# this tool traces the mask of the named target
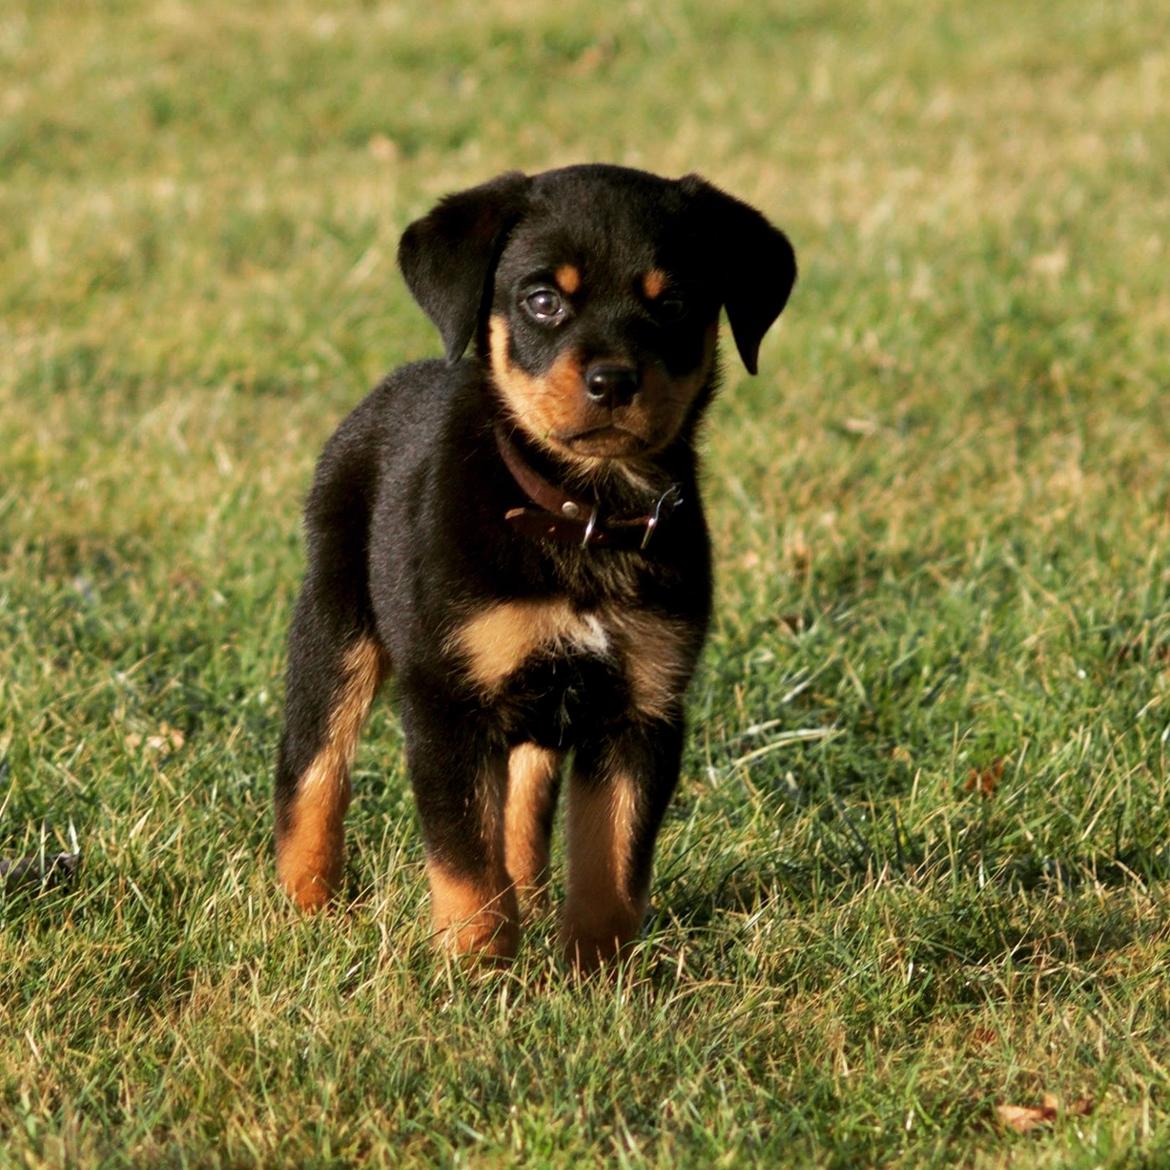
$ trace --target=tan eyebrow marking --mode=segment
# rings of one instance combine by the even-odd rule
[[[569,295],[576,293],[581,286],[581,274],[578,268],[571,264],[563,264],[555,270],[554,277],[561,291]]]
[[[665,272],[657,268],[652,268],[643,274],[642,281],[642,288],[645,296],[649,299],[655,299],[661,295],[667,286],[668,278]]]

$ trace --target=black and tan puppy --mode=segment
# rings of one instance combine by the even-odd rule
[[[684,730],[683,698],[707,628],[711,601],[709,542],[697,486],[696,429],[717,383],[717,321],[724,306],[743,364],[754,374],[760,341],[788,299],[796,275],[792,246],[761,214],[692,175],[675,181],[620,167],[591,164],[528,177],[514,172],[445,199],[402,237],[399,260],[411,291],[442,333],[448,359],[411,364],[387,377],[340,426],[321,458],[306,510],[309,564],[290,635],[286,722],[276,777],[276,840],[279,881],[306,910],[324,905],[341,879],[348,774],[360,728],[381,683],[393,671],[427,858],[435,931],[455,951],[510,957],[519,943],[519,905],[543,889],[561,762],[571,752],[567,817],[568,877],[561,940],[572,961],[592,968],[637,934],[647,903],[655,836],[678,777]]]

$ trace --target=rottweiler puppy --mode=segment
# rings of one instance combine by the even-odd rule
[[[391,374],[342,422],[320,459],[305,511],[309,563],[290,632],[285,722],[275,786],[277,868],[281,885],[305,910],[323,907],[341,882],[349,771],[361,727],[381,683],[394,674],[412,785],[424,839],[436,937],[456,953],[507,959],[519,945],[521,905],[539,900],[548,880],[549,841],[563,762],[568,755],[567,886],[560,936],[569,961],[586,971],[606,961],[637,934],[647,907],[655,836],[678,779],[684,736],[684,698],[708,625],[711,603],[709,536],[700,503],[695,443],[700,420],[718,384],[717,324],[723,307],[744,366],[754,375],[760,342],[788,300],[797,273],[791,243],[762,214],[692,174],[674,181],[619,166],[584,164],[530,176],[512,172],[446,198],[403,234],[398,257],[407,285],[441,333],[447,358],[411,364]]]

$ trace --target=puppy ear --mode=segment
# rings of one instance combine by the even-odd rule
[[[399,265],[414,298],[440,330],[449,363],[460,358],[474,334],[492,272],[508,231],[522,215],[526,202],[528,179],[521,172],[509,172],[481,185],[446,197],[427,215],[411,224],[402,237],[398,252]]]
[[[705,236],[719,284],[719,291],[741,359],[751,375],[758,373],[758,351],[763,337],[785,307],[797,275],[795,253],[787,237],[755,209],[711,185],[697,175],[688,175],[679,182],[695,201],[700,211],[699,231]]]

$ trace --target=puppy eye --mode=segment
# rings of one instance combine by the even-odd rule
[[[677,322],[685,316],[687,309],[685,301],[676,296],[665,296],[655,304],[656,315],[665,322]]]
[[[529,315],[541,323],[550,323],[560,318],[564,314],[565,308],[564,301],[560,294],[549,288],[539,288],[526,296],[522,302]]]

